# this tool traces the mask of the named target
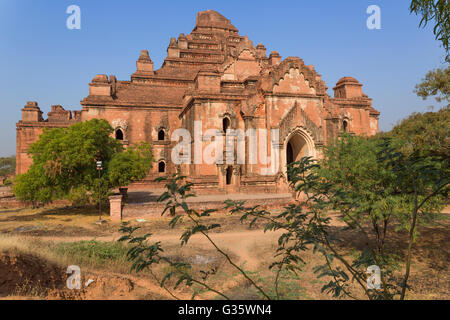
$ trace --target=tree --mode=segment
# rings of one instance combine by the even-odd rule
[[[425,78],[420,84],[416,85],[415,90],[416,94],[421,97],[425,100],[429,97],[434,96],[437,102],[441,102],[443,101],[450,102],[450,65],[445,68],[441,68],[428,72]]]
[[[126,185],[133,181],[143,178],[149,171],[153,162],[150,146],[144,143],[124,151],[121,143],[112,138],[113,129],[106,120],[95,119],[85,122],[81,122],[67,128],[45,129],[39,140],[30,147],[29,154],[32,155],[33,163],[28,172],[18,177],[14,189],[16,196],[21,200],[46,203],[58,199],[67,199],[75,201],[97,201],[100,192],[101,199],[105,199],[111,189]],[[96,168],[96,161],[103,161],[103,168],[100,180]],[[124,177],[119,177],[118,170],[124,170]]]
[[[392,138],[394,138],[398,145],[396,146],[405,154],[411,154],[414,152],[420,152],[421,155],[429,155],[440,156],[443,162],[450,160],[450,106],[446,106],[437,112],[414,113],[407,118],[403,120],[390,131],[387,135]]]
[[[327,189],[317,183],[309,193],[320,194],[329,200],[330,208],[339,213],[342,220],[352,229],[362,234],[366,238],[367,247],[362,250],[354,261],[348,261],[348,270],[353,277],[357,274],[362,280],[362,265],[366,268],[373,264],[379,266],[383,271],[381,279],[383,285],[379,297],[387,300],[396,296],[404,300],[411,266],[412,247],[418,237],[417,229],[418,225],[428,223],[437,218],[444,205],[450,179],[448,168],[448,157],[442,156],[446,151],[442,147],[446,141],[448,146],[448,130],[441,136],[442,114],[431,113],[424,116],[414,115],[405,121],[390,134],[390,139],[382,135],[370,138],[344,136],[324,149],[324,158],[317,172],[319,179],[330,185]],[[387,225],[395,225],[397,230],[405,230],[409,233],[407,254],[401,261],[395,252],[390,252],[385,248],[386,240],[390,238]],[[401,285],[397,285],[393,275],[396,265],[395,260],[404,262],[405,272]],[[330,250],[336,257],[339,250],[333,247],[333,241],[327,241],[323,248]],[[377,297],[376,293],[371,293],[372,299]]]
[[[450,2],[447,0],[412,0],[410,7],[410,12],[421,16],[422,18],[419,26],[425,27],[429,22],[434,21],[434,27],[433,31],[437,40],[441,41],[446,53],[446,62],[450,63],[449,45],[450,27]],[[415,92],[418,96],[422,97],[424,100],[431,96],[436,96],[436,100],[439,102],[444,101],[449,102],[450,82],[450,68],[447,66],[428,72],[425,78],[420,84],[416,85]]]
[[[132,181],[141,180],[146,176],[151,166],[153,159],[151,149],[147,143],[141,143],[132,148],[130,148],[123,152],[116,154],[111,160],[108,167],[108,172],[109,184],[112,186],[124,186],[128,184]]]
[[[434,26],[433,31],[435,35],[437,40],[441,41],[443,46],[447,53],[447,60],[448,60],[450,28],[450,2],[447,0],[412,0],[410,7],[410,12],[422,17],[420,24],[420,26],[425,27],[429,22],[434,21]]]
[[[428,154],[423,152],[417,147],[410,153],[406,154],[399,152],[389,140],[386,141],[381,153],[382,159],[387,163],[386,167],[394,172],[396,177],[395,192],[401,197],[402,201],[398,211],[397,217],[400,223],[409,233],[407,254],[405,264],[405,272],[401,286],[400,300],[405,299],[408,281],[410,273],[412,257],[412,249],[414,244],[419,236],[417,228],[420,223],[426,223],[433,220],[434,216],[440,212],[448,198],[450,179],[450,172],[448,166],[448,158],[444,162],[442,157]]]
[[[0,177],[6,177],[10,175],[14,174],[15,170],[16,163],[16,159],[15,156],[10,156],[12,157],[4,157],[0,158]]]
[[[385,250],[386,239],[388,238],[388,227],[392,222],[399,204],[398,196],[394,191],[396,175],[388,169],[378,156],[381,151],[380,136],[369,138],[345,134],[324,148],[324,158],[320,162],[316,173],[322,182],[330,185],[322,195],[329,199],[329,209],[338,212],[341,219],[353,230],[364,237],[367,246],[359,252],[354,262],[348,262],[354,272],[358,271],[358,275],[363,281],[367,267],[376,265],[383,269],[382,280],[384,289],[383,298],[388,299],[393,295],[387,290],[391,287],[384,278],[390,277],[394,269],[390,263],[393,259],[393,255]],[[319,193],[324,187],[318,182],[314,188],[312,193]],[[332,240],[326,245],[331,248]],[[338,252],[338,248],[333,248],[332,251]]]
[[[450,105],[436,112],[415,113],[396,126],[389,134],[392,140],[384,146],[383,153],[388,162],[389,167],[396,173],[397,191],[403,198],[408,200],[410,210],[404,213],[401,220],[406,222],[409,238],[406,268],[401,295],[404,299],[406,292],[406,286],[410,271],[411,264],[412,248],[418,236],[417,231],[417,226],[420,222],[430,220],[434,211],[432,207],[437,208],[448,199],[450,176],[449,162],[450,158]]]

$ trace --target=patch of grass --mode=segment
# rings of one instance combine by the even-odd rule
[[[92,240],[90,241],[84,241],[61,243],[55,244],[54,249],[55,254],[63,258],[68,261],[72,261],[75,264],[98,268],[102,268],[106,267],[110,270],[115,267],[128,268],[129,272],[130,262],[127,261],[127,253],[130,247],[117,241],[105,242]]]

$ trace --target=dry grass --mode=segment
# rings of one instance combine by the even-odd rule
[[[62,260],[57,257],[50,249],[51,248],[38,239],[30,239],[29,237],[25,237],[8,235],[0,235],[0,253],[9,251],[26,254],[32,254],[48,261],[62,265],[64,264]]]

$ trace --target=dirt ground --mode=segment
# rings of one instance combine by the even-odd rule
[[[109,222],[103,225],[97,225],[98,213],[95,208],[73,208],[60,208],[0,210],[0,299],[174,299],[148,272],[138,273],[130,272],[128,263],[98,267],[89,264],[81,265],[83,285],[90,279],[90,285],[80,290],[69,290],[66,285],[68,265],[75,264],[69,257],[62,258],[55,256],[53,247],[59,243],[69,243],[94,240],[108,242],[118,240],[121,235],[118,231],[120,224]],[[234,299],[256,299],[261,298],[244,278],[235,271],[204,237],[197,235],[193,237],[187,246],[180,246],[180,236],[183,231],[183,226],[172,229],[168,226],[169,218],[161,217],[138,222],[132,219],[132,224],[140,226],[142,233],[153,232],[152,241],[161,241],[167,255],[192,264],[195,272],[216,268],[220,271],[210,278],[212,285]],[[280,232],[264,232],[260,224],[250,229],[248,225],[240,223],[239,217],[220,212],[207,219],[209,223],[219,223],[223,226],[211,233],[211,238],[240,266],[270,292],[275,274],[270,269]],[[450,299],[450,275],[449,268],[450,254],[448,247],[450,236],[450,208],[446,208],[445,218],[431,227],[421,227],[421,239],[414,247],[414,257],[408,299]],[[287,292],[285,298],[302,299],[332,299],[331,295],[321,292],[322,285],[328,282],[327,277],[318,279],[312,268],[324,262],[320,256],[309,250],[302,255],[307,263],[297,277],[285,279],[283,287]],[[343,229],[343,224],[334,218],[333,231],[349,248],[363,246],[362,239]],[[183,286],[173,291],[178,298],[191,299],[192,289]],[[218,298],[216,293],[200,293],[198,299],[213,299]],[[388,230],[401,240],[406,238],[406,234]],[[400,241],[401,245],[396,250],[405,253],[406,241]],[[153,271],[159,277],[167,271],[158,267]],[[356,288],[356,297],[365,298]]]

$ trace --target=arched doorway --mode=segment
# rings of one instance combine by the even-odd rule
[[[230,129],[231,125],[231,122],[229,118],[228,117],[224,117],[223,120],[223,132],[226,133],[227,133],[227,130]]]
[[[286,146],[286,171],[288,165],[301,160],[301,158],[309,156],[314,156],[314,151],[313,153],[314,146],[312,141],[304,132],[299,131],[295,132],[288,138]],[[292,181],[288,174],[288,181]]]
[[[165,131],[161,129],[158,133],[158,141],[164,141],[165,139]]]
[[[226,172],[226,185],[231,185],[232,181],[232,177],[233,171],[232,167],[227,167]]]
[[[118,129],[117,129],[115,133],[116,139],[122,141],[124,140],[124,136],[123,132],[120,128]]]
[[[345,134],[348,130],[348,123],[345,119],[343,122],[343,132],[345,132]]]
[[[160,161],[158,165],[158,172],[161,173],[165,173],[166,169],[166,165],[164,161]]]

